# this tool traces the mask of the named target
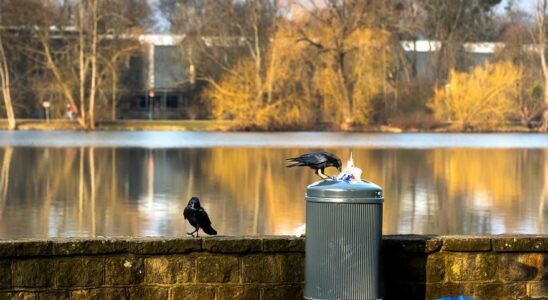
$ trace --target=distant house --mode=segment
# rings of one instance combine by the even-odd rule
[[[422,40],[416,41],[402,41],[401,45],[414,71],[414,75],[418,77],[432,78],[434,74],[435,53],[441,50],[442,46],[442,42],[438,41]],[[485,42],[480,43],[464,43],[462,46],[460,56],[461,66],[470,66],[481,65],[493,57],[494,53],[503,49],[505,45],[503,43]]]
[[[116,118],[123,119],[193,119],[205,116],[205,107],[199,101],[195,66],[192,61],[200,66],[199,55],[191,50],[198,44],[216,51],[215,47],[221,52],[232,51],[230,57],[237,57],[242,54],[239,48],[245,44],[245,38],[236,36],[226,37],[208,36],[197,40],[185,35],[163,34],[147,34],[137,35],[129,34],[116,37],[139,42],[141,49],[129,57],[121,70],[119,98],[116,108]],[[402,41],[401,46],[415,77],[430,79],[435,77],[435,66],[437,54],[443,47],[442,41],[419,40],[415,41]],[[482,64],[493,57],[495,53],[506,47],[503,43],[465,43],[458,46],[460,65],[467,67]],[[71,26],[60,28],[53,26],[50,29],[52,43],[63,45],[65,39],[76,39],[78,32],[76,27]],[[33,28],[21,27],[3,27],[2,29],[17,35],[26,32],[31,32]],[[47,90],[41,95],[23,95],[20,97],[41,99],[50,97],[51,87],[46,84]],[[539,47],[532,45],[523,45],[524,51],[538,51]],[[54,48],[54,59],[64,59],[65,51],[56,53]],[[34,73],[47,73],[41,69],[35,69]],[[104,34],[105,40],[115,37]],[[216,69],[208,72],[217,75]],[[42,106],[37,110],[42,113]],[[34,116],[31,111],[28,116]],[[60,106],[63,110],[65,105]]]
[[[195,73],[194,66],[190,61],[191,44],[192,40],[183,35],[159,34],[146,34],[136,37],[143,46],[140,55],[131,57],[129,71],[125,77],[126,85],[129,89],[118,105],[117,114],[119,118],[159,119],[182,118],[195,118],[204,108],[196,107],[198,96],[195,87]],[[414,72],[415,77],[434,78],[435,53],[442,48],[442,43],[438,41],[418,40],[420,41],[402,41],[401,46]],[[504,43],[466,43],[462,45],[460,58],[464,60],[461,64],[467,66],[480,65],[491,58],[497,50],[504,48]],[[228,41],[213,37],[205,37],[201,40],[206,47],[224,47],[243,44],[242,38],[235,37]]]
[[[124,77],[125,95],[121,98],[117,107],[117,118],[124,119],[191,119],[205,117],[206,110],[199,100],[199,84],[197,84],[195,64],[191,60],[198,60],[199,55],[192,51],[198,45],[213,49],[233,49],[236,53],[238,48],[246,44],[243,37],[218,37],[214,36],[202,37],[197,40],[185,35],[159,34],[145,34],[137,36],[129,36],[128,38],[137,39],[142,45],[142,51],[129,59],[129,71]]]
[[[138,40],[143,46],[141,52],[129,59],[129,71],[123,78],[125,85],[128,89],[118,104],[117,112],[118,118],[160,119],[181,118],[194,118],[191,107],[192,103],[194,83],[193,67],[189,62],[183,49],[180,45],[185,36],[179,35],[148,34],[138,36]]]

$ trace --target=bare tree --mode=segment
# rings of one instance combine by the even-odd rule
[[[35,83],[27,85],[39,87],[42,92],[35,94],[42,95],[48,99],[57,99],[55,105],[57,113],[62,113],[66,103],[79,108],[78,121],[82,128],[94,128],[99,107],[111,106],[115,109],[118,87],[121,83],[119,74],[124,66],[126,58],[139,49],[136,36],[146,28],[151,11],[146,0],[125,1],[121,0],[70,0],[64,1],[6,0],[15,42],[27,60],[33,63],[35,72],[31,74],[29,81]],[[29,32],[27,40],[21,39],[20,34]]]
[[[8,65],[8,59],[7,59],[4,47],[3,37],[2,18],[0,13],[0,87],[2,90],[2,95],[8,121],[8,129],[12,130],[16,128],[16,124],[14,111],[13,107],[11,94],[10,75],[10,71]]]
[[[547,26],[546,17],[548,9],[547,0],[538,0],[536,8],[536,43],[538,48],[536,50],[538,51],[541,63],[542,71],[544,79],[544,102],[545,106],[543,115],[542,120],[542,127],[541,125],[543,131],[548,131],[548,65],[546,59],[546,42]]]
[[[369,122],[372,110],[372,100],[378,94],[388,89],[387,71],[391,63],[390,46],[389,48],[390,33],[378,25],[374,11],[382,5],[380,2],[351,0],[334,1],[328,0],[312,0],[305,2],[297,2],[298,10],[302,18],[297,25],[299,36],[298,40],[308,45],[314,58],[314,89],[316,93],[322,100],[324,117],[344,130],[348,130],[354,125],[364,125]]]
[[[424,12],[424,16],[423,27],[421,31],[426,38],[435,40],[441,42],[440,49],[436,52],[436,56],[433,63],[436,71],[436,80],[446,80],[449,70],[457,68],[461,70],[467,66],[463,54],[462,44],[466,42],[489,41],[494,38],[495,32],[493,24],[494,14],[493,7],[501,2],[501,0],[457,0],[449,1],[427,0],[416,0],[417,7]]]
[[[279,1],[259,0],[261,1],[190,1],[183,3],[176,3],[172,1],[161,1],[170,8],[165,12],[171,21],[171,28],[172,32],[185,34],[186,38],[182,45],[182,53],[185,61],[196,70],[196,78],[198,82],[206,83],[209,88],[204,94],[211,100],[215,116],[222,117],[224,109],[240,103],[239,120],[250,120],[253,115],[262,115],[276,102],[273,98],[273,76],[279,48],[272,46],[276,43],[274,39],[278,21],[282,18],[278,14],[281,10],[281,5]],[[214,103],[222,98],[235,100],[222,103]],[[268,127],[266,118],[260,118],[265,121],[260,127]]]

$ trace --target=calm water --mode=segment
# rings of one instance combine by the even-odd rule
[[[363,177],[382,186],[385,192],[384,219],[383,230],[385,234],[400,233],[464,234],[481,233],[548,233],[548,135],[534,134],[489,134],[481,135],[447,134],[357,134],[331,133],[213,133],[135,132],[131,133],[29,132],[0,132],[0,238],[74,236],[182,236],[189,230],[182,217],[182,211],[191,195],[199,196],[213,221],[214,227],[223,235],[291,234],[305,219],[304,193],[307,185],[317,180],[310,169],[285,169],[284,158],[326,148],[346,159],[349,151],[353,151],[354,160],[364,171]]]

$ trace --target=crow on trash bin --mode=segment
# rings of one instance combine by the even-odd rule
[[[333,154],[328,152],[318,152],[316,153],[312,153],[304,154],[300,156],[292,158],[288,158],[285,160],[289,163],[286,167],[290,168],[297,166],[307,166],[315,170],[315,174],[319,176],[322,179],[327,179],[330,177],[324,174],[324,169],[328,167],[333,167],[337,168],[340,173],[342,169],[342,164],[340,158]]]
[[[208,235],[216,235],[217,231],[212,228],[210,220],[205,210],[200,206],[200,200],[196,197],[192,197],[189,201],[185,209],[183,214],[185,219],[187,219],[191,226],[195,227],[195,231],[186,234],[194,236],[194,233],[196,233],[196,237],[199,237],[198,230],[201,229]]]

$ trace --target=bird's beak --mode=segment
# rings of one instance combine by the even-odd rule
[[[339,166],[337,169],[338,169],[339,173],[342,172],[342,167]]]

